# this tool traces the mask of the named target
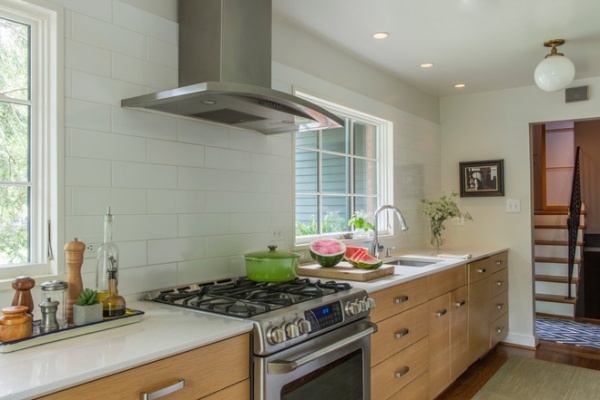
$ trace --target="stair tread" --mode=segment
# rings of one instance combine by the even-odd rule
[[[564,208],[553,210],[536,210],[534,211],[534,215],[568,215],[569,210],[568,209],[566,205]],[[582,215],[586,215],[587,214],[587,210],[580,210],[580,214]]]
[[[565,276],[543,275],[539,274],[541,275],[536,274],[535,276],[535,280],[538,281],[543,282],[564,283],[568,283],[568,278]],[[579,282],[579,278],[577,277],[573,277],[571,282],[573,283],[571,284],[578,284]]]
[[[562,295],[540,294],[536,294],[535,296],[535,300],[538,301],[554,302],[558,303],[571,304],[576,304],[577,300],[577,298],[576,297],[571,299],[569,299]]]
[[[561,263],[568,264],[568,258],[552,257],[535,257],[535,261],[537,262],[554,263]],[[576,258],[574,261],[574,264],[580,264],[580,259]]]
[[[568,229],[567,225],[566,224],[552,225],[539,224],[535,224],[534,227],[536,229]],[[578,229],[584,229],[587,227],[584,225],[579,225]]]
[[[568,246],[568,241],[560,240],[543,240],[539,239],[541,240],[535,240],[535,244],[538,245],[547,245],[564,246]],[[578,246],[583,246],[583,241],[577,241],[576,244]]]

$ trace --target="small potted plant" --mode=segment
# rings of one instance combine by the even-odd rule
[[[369,236],[369,230],[374,231],[374,226],[367,221],[367,213],[363,211],[356,211],[351,218],[348,223],[348,227],[353,227],[353,238],[364,238]]]
[[[98,301],[98,295],[97,291],[87,288],[82,292],[73,306],[73,321],[76,326],[79,326],[103,320],[103,307],[102,303]]]
[[[454,199],[458,195],[454,191],[449,195],[444,194],[437,200],[420,199],[425,206],[421,213],[421,215],[429,218],[431,233],[430,242],[439,252],[439,248],[443,245],[442,231],[445,229],[444,222],[450,218],[463,218],[466,220],[472,220],[470,213],[462,213],[459,209]]]

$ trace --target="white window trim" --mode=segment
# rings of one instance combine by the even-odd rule
[[[0,289],[10,288],[10,283],[16,276],[25,275],[33,277],[55,277],[66,273],[64,252],[59,244],[64,240],[64,96],[64,8],[43,0],[4,0],[0,8],[4,13],[14,15],[16,20],[30,24],[32,28],[32,74],[38,76],[31,88],[32,98],[38,104],[32,104],[32,122],[31,131],[41,134],[42,140],[32,140],[32,156],[39,160],[39,169],[31,171],[33,181],[41,179],[42,184],[32,189],[32,198],[51,199],[42,207],[32,208],[31,217],[34,222],[31,228],[31,234],[40,245],[35,249],[36,253],[33,257],[39,263],[23,264],[0,268]],[[49,249],[53,255],[50,260]]]
[[[304,99],[322,107],[335,114],[337,113],[362,122],[366,122],[377,126],[379,135],[377,142],[380,168],[378,172],[378,200],[379,206],[385,204],[393,204],[393,123],[390,121],[329,101],[308,93],[304,90],[294,89],[294,95]],[[335,234],[327,235],[328,234],[306,236],[299,238],[294,234],[295,246],[301,246],[306,245],[316,238],[325,237],[335,237],[340,236]],[[393,224],[391,224],[382,217],[378,222],[378,232],[380,236],[389,235],[393,235]],[[295,226],[295,212],[294,210],[292,226]],[[295,210],[295,189],[294,192],[294,205],[293,209]],[[294,140],[291,145],[295,147]],[[292,151],[293,156],[296,151]],[[292,164],[295,165],[295,159]]]

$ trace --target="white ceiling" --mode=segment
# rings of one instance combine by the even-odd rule
[[[567,42],[558,49],[572,60],[576,68],[576,79],[600,76],[600,0],[273,0],[274,17],[289,21],[332,45],[381,68],[420,89],[435,96],[445,96],[534,85],[533,70],[550,50],[542,45],[545,40],[563,38]],[[370,36],[377,31],[389,31],[389,38],[377,41]],[[423,69],[418,65],[425,62],[434,62],[433,68]],[[466,83],[466,87],[460,90],[453,87],[454,83]]]

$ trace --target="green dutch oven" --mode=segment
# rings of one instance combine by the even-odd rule
[[[250,253],[245,255],[245,261],[247,277],[252,281],[261,282],[282,282],[295,279],[298,275],[298,262],[300,254],[290,252],[276,251],[277,246],[271,244],[268,251],[261,251]]]

